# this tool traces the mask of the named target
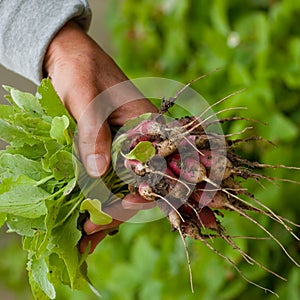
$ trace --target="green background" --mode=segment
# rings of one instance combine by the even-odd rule
[[[185,83],[192,79],[216,69],[220,69],[192,85],[210,104],[235,91],[245,88],[243,92],[235,96],[215,109],[245,105],[249,110],[223,113],[222,117],[240,115],[259,120],[267,125],[255,124],[254,129],[246,134],[261,136],[275,143],[276,147],[265,142],[248,143],[240,149],[246,157],[268,163],[300,166],[300,25],[300,2],[292,0],[279,1],[273,0],[243,0],[216,0],[212,1],[196,0],[139,0],[113,0],[109,2],[106,20],[113,46],[113,57],[130,78],[153,76],[169,78]],[[117,236],[106,238],[88,260],[90,277],[105,299],[116,300],[151,299],[199,299],[203,300],[228,299],[276,299],[276,297],[248,283],[223,259],[219,257],[199,241],[188,241],[194,279],[195,294],[190,291],[188,271],[183,245],[178,234],[171,231],[167,219],[144,224],[124,224]],[[232,259],[249,279],[274,291],[283,299],[300,300],[300,271],[284,254],[278,245],[270,240],[236,239],[238,245],[261,263],[288,279],[284,282],[256,266],[249,265],[234,251],[222,241],[214,240],[213,245]],[[21,249],[21,244],[16,236],[9,236],[0,247],[0,269],[1,285],[14,291],[16,299],[31,299],[25,268],[25,254]],[[300,217],[300,188],[296,184],[286,183],[272,184],[264,181],[264,188],[250,181],[247,185],[262,202],[281,215],[298,222]],[[232,213],[226,213],[222,223],[232,235],[264,237],[264,233],[253,224]],[[275,222],[256,214],[255,219],[259,221],[281,241],[296,260],[300,263],[300,244]],[[70,292],[66,287],[58,287],[58,299],[96,299],[90,291]],[[269,175],[292,179],[300,181],[299,172],[276,169],[267,171]],[[224,126],[226,133],[239,132],[249,122],[237,121]]]

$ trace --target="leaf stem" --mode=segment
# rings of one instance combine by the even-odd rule
[[[52,174],[48,176],[44,178],[43,178],[35,183],[35,186],[39,186],[54,178],[54,175]]]

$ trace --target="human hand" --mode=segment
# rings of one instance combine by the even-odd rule
[[[78,144],[81,161],[91,177],[99,177],[105,174],[110,164],[110,152],[112,139],[109,125],[121,126],[128,119],[146,112],[156,112],[156,108],[140,94],[140,99],[119,105],[118,109],[112,112],[107,120],[103,121],[99,130],[94,125],[99,123],[98,114],[89,114],[83,121],[78,122],[86,109],[96,96],[113,85],[129,80],[115,63],[101,48],[97,43],[93,40],[74,22],[70,21],[60,30],[50,43],[45,56],[44,65],[45,75],[49,76],[58,94],[69,111],[78,123]],[[103,226],[98,226],[87,220],[84,225],[85,233],[80,243],[79,248],[81,252],[85,251],[90,242],[90,253],[93,252],[98,243],[108,234],[122,223],[130,218],[140,209],[149,206],[149,202],[137,195],[130,194],[120,203],[106,210],[107,214],[113,209],[115,218],[110,224]]]

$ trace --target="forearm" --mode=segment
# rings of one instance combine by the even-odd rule
[[[87,1],[83,0],[70,0],[66,1],[56,0],[48,1],[50,0],[1,0],[0,5],[0,64],[13,71],[29,79],[38,84],[42,77],[42,68],[44,60],[44,56],[52,39],[68,20],[73,19],[86,31],[89,26],[91,15]]]

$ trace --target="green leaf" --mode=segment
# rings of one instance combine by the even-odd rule
[[[0,105],[0,118],[3,119],[7,120],[11,119],[14,115],[20,111],[19,109],[14,106],[10,105]]]
[[[32,281],[34,281],[37,285],[35,289],[36,299],[40,299],[41,291],[45,293],[45,295],[51,299],[55,299],[56,295],[55,289],[52,283],[49,281],[48,276],[49,269],[45,260],[45,258],[37,258],[34,256],[32,256],[30,261],[29,268],[29,273]],[[43,299],[43,295],[41,299]]]
[[[77,245],[82,235],[80,231],[77,228],[77,222],[79,215],[78,211],[72,214],[68,220],[62,225],[58,227],[53,230],[50,243],[48,247],[49,251],[51,248],[51,252],[55,253],[64,261],[68,274],[70,284],[71,288],[75,287],[80,276],[80,267],[79,262],[80,260]]]
[[[50,138],[49,130],[50,130],[51,125],[48,120],[44,120],[43,118],[34,116],[34,117],[30,116],[27,112],[22,112],[20,113],[15,113],[11,121],[14,125],[14,126],[23,128],[25,132],[39,139],[46,139],[46,140]]]
[[[61,197],[57,199],[47,199],[45,202],[47,209],[47,213],[44,220],[45,226],[46,231],[42,241],[41,242],[39,246],[39,252],[42,253],[45,251],[48,245],[51,238],[52,231],[57,221],[57,218],[61,208],[64,199],[65,198]]]
[[[52,171],[51,159],[58,151],[62,150],[64,146],[56,142],[58,141],[55,140],[50,140],[52,141],[47,141],[44,145],[46,152],[46,153],[47,154],[43,155],[42,160],[43,168],[48,171]]]
[[[0,138],[6,142],[11,144],[12,146],[17,147],[24,146],[22,145],[27,144],[31,146],[35,144],[40,142],[36,137],[30,136],[27,133],[23,128],[19,127],[17,127],[9,122],[3,119],[0,119]]]
[[[55,286],[59,285],[62,282],[66,284],[69,284],[69,278],[67,269],[63,260],[55,253],[51,253],[48,260],[48,267],[50,272],[49,277],[49,278],[54,285]]]
[[[20,175],[17,180],[13,181],[12,179],[4,179],[0,186],[0,212],[5,213],[11,214],[27,218],[37,218],[41,216],[46,214],[46,210],[45,201],[49,196],[47,192],[40,188],[34,185],[37,182],[23,175]]]
[[[70,135],[68,131],[68,128],[70,124],[70,122],[66,115],[62,115],[64,116],[58,117],[58,116],[53,118],[50,131],[50,135],[52,138],[57,140],[57,142],[63,145],[69,144],[71,143],[71,139]]]
[[[24,218],[24,217],[8,215],[7,219],[8,231],[9,232],[15,232],[20,235],[25,236],[29,236],[33,237],[36,233],[38,231],[40,231],[45,230],[44,217],[45,216],[40,216],[42,217],[33,219],[31,218]]]
[[[7,146],[5,150],[6,153],[14,154],[18,154],[23,156],[29,159],[38,160],[36,159],[41,159],[46,153],[46,151],[44,143],[40,142],[38,142],[33,145],[24,144],[21,146],[16,147],[14,146]]]
[[[156,151],[155,147],[154,146],[151,142],[147,141],[141,141],[143,142],[139,142],[125,157],[129,159],[135,159],[141,162],[145,162],[152,158],[155,155]]]
[[[112,164],[114,168],[115,168],[117,161],[119,155],[121,151],[125,141],[128,139],[127,131],[137,126],[140,122],[144,120],[151,119],[152,113],[145,113],[137,117],[127,120],[121,130],[124,133],[118,133],[112,144]]]
[[[72,137],[76,124],[61,102],[49,80],[44,80],[42,84],[38,89],[39,93],[36,97],[30,94],[21,92],[13,88],[5,87],[10,93],[7,98],[11,105],[0,105],[0,138],[9,143],[4,150],[0,150],[0,226],[6,222],[9,232],[14,232],[22,237],[23,249],[28,252],[28,266],[29,280],[34,298],[40,300],[55,299],[55,286],[61,283],[80,289],[86,288],[89,282],[86,271],[86,256],[80,255],[77,245],[83,233],[78,228],[79,206],[83,198],[80,190],[76,188],[78,171],[73,167]]]
[[[47,115],[53,117],[66,115],[68,118],[70,122],[70,126],[73,131],[76,127],[76,123],[62,103],[61,100],[57,94],[50,80],[51,79],[43,79],[40,86],[38,88],[39,100]]]
[[[40,287],[38,283],[34,280],[33,279],[30,272],[29,273],[29,281],[32,293],[35,300],[49,300],[49,298]]]
[[[73,157],[72,153],[62,149],[57,152],[51,157],[49,161],[49,165],[52,170],[55,179],[60,180],[67,180],[73,178],[75,175],[73,160]]]
[[[90,219],[92,222],[93,223],[99,225],[103,225],[108,224],[112,222],[112,217],[102,211],[102,206],[101,201],[100,201],[97,199],[86,199],[81,203],[80,210],[84,211],[84,210],[88,211],[90,215]]]
[[[64,196],[71,194],[71,193],[76,186],[77,182],[76,178],[74,178],[70,180],[64,188]]]
[[[43,114],[43,109],[37,98],[33,95],[29,93],[26,92],[22,92],[14,88],[6,86],[2,86],[9,92],[10,92],[11,98],[17,106],[25,110],[30,112],[35,113]]]
[[[9,178],[17,179],[20,175],[24,175],[32,179],[37,181],[49,175],[49,173],[44,170],[41,163],[37,161],[31,160],[19,154],[0,153],[0,178],[6,178],[11,177]]]
[[[49,122],[37,114],[33,114],[27,111],[18,110],[15,106],[2,105],[0,108],[0,117],[2,130],[0,134],[1,138],[12,144],[20,144],[20,141],[27,140],[31,141],[36,142],[41,139],[45,139],[50,138],[49,134],[50,126]]]

